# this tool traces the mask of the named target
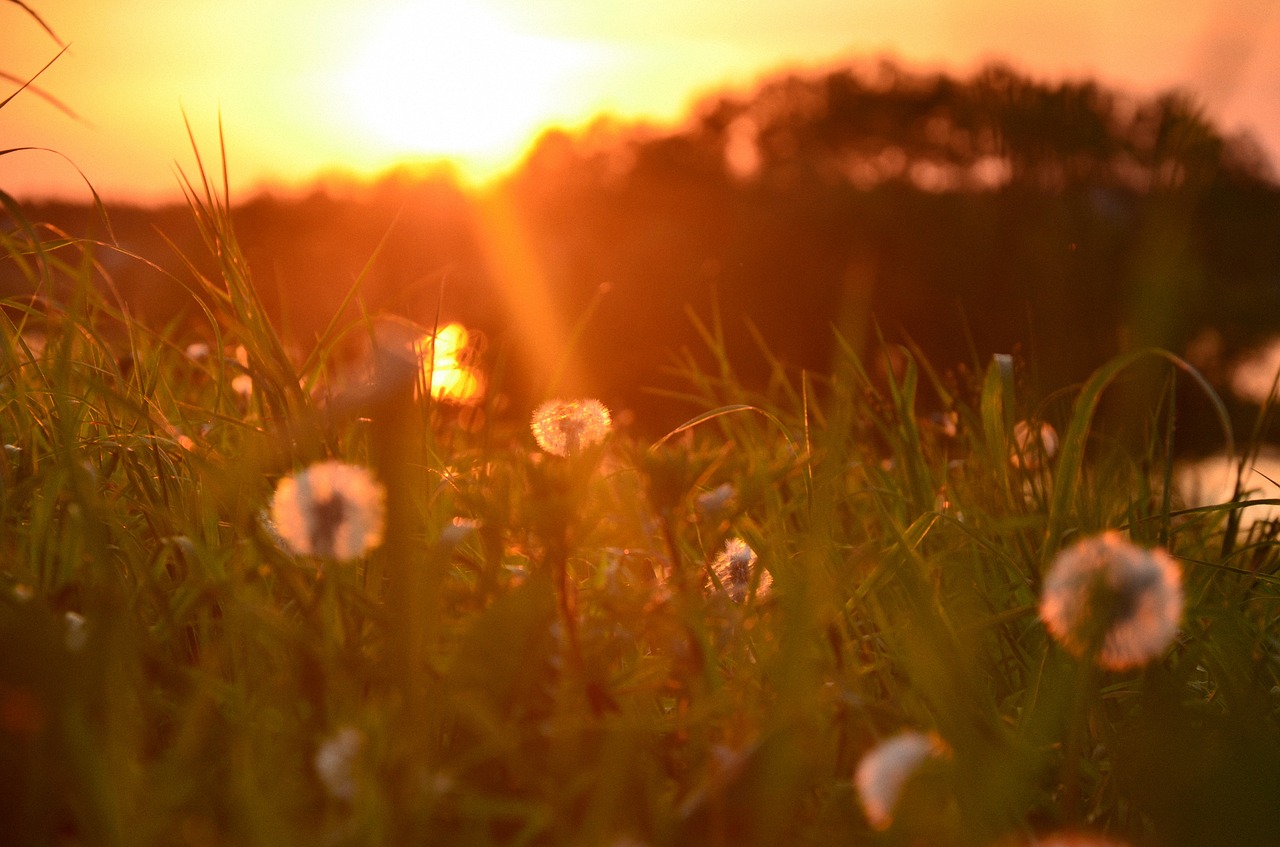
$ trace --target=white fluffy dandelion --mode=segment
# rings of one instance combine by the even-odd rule
[[[325,461],[281,479],[276,489],[270,508],[270,522],[289,550],[299,555],[311,555],[342,561],[360,557],[381,544],[385,523],[385,490],[365,468],[334,461]]]
[[[717,517],[729,511],[736,505],[737,497],[737,490],[731,483],[725,482],[710,491],[704,492],[696,497],[696,506],[699,512],[710,517]]]
[[[1013,430],[1010,461],[1015,468],[1030,471],[1038,470],[1054,457],[1057,451],[1059,442],[1057,433],[1053,426],[1045,422],[1036,422],[1024,420],[1016,423]]]
[[[475,519],[459,517],[455,517],[442,530],[440,534],[440,543],[449,547],[455,546],[463,541],[476,532],[481,526],[480,522]]]
[[[592,399],[570,401],[556,400],[545,402],[535,410],[531,422],[531,429],[538,444],[545,452],[564,457],[576,455],[605,439],[611,427],[610,411],[600,401]]]
[[[894,811],[902,790],[909,779],[928,759],[946,757],[948,749],[945,743],[935,735],[912,730],[906,730],[880,742],[862,757],[855,772],[854,783],[867,820],[876,830],[885,830],[892,824]]]
[[[1045,579],[1039,614],[1054,638],[1076,657],[1096,652],[1096,662],[1103,667],[1118,670],[1142,665],[1163,653],[1175,637],[1183,608],[1180,565],[1164,550],[1139,548],[1114,530],[1083,540],[1057,554]]]
[[[354,799],[356,792],[355,770],[357,760],[364,747],[366,737],[358,728],[344,725],[323,741],[317,749],[313,759],[313,764],[316,774],[325,790],[332,798],[345,801]]]
[[[754,596],[761,598],[768,594],[772,585],[772,578],[768,571],[758,567],[758,559],[756,553],[741,538],[731,538],[726,541],[724,546],[715,559],[712,566],[722,588],[733,601],[739,603],[745,601],[751,593],[753,581],[756,581]]]
[[[80,614],[73,611],[67,611],[64,616],[64,643],[68,651],[74,653],[81,652],[87,645],[89,641],[88,622],[86,618]]]

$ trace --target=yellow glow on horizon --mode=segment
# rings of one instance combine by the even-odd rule
[[[542,129],[574,107],[574,75],[592,61],[594,50],[585,43],[521,33],[493,10],[480,4],[433,3],[400,5],[370,15],[370,24],[352,35],[354,47],[351,63],[337,72],[340,106],[353,124],[352,134],[370,148],[393,158],[444,158],[453,162],[464,176],[480,182],[515,164]]]
[[[734,4],[560,0],[284,0],[184,0],[183,4],[115,0],[62,0],[32,4],[71,48],[37,82],[85,118],[78,123],[28,90],[0,110],[0,134],[9,146],[44,147],[58,152],[0,156],[0,186],[14,196],[88,200],[87,180],[109,200],[157,202],[180,196],[173,165],[193,165],[182,113],[189,117],[206,160],[217,160],[219,117],[224,123],[232,191],[301,189],[319,175],[369,179],[394,167],[440,160],[477,188],[515,166],[540,132],[554,125],[582,129],[599,115],[674,127],[686,119],[689,105],[713,90],[749,91],[758,78],[888,53],[908,65],[967,75],[989,59],[1002,59],[1037,77],[1096,75],[1101,83],[1146,95],[1178,85],[1198,93],[1227,130],[1254,129],[1274,161],[1280,161],[1280,113],[1271,94],[1280,82],[1280,53],[1265,49],[1280,32],[1280,19],[1265,0],[1169,0],[1155,18],[1144,5],[1086,2],[1017,5],[988,0],[911,0],[897,5],[805,0],[792,5],[750,0]],[[26,79],[60,49],[19,6],[0,2],[0,69]]]

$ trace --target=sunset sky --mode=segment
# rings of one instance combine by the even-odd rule
[[[1045,0],[1016,3],[1005,0],[790,0],[646,0],[452,0],[448,2],[393,0],[59,0],[27,0],[71,48],[37,82],[80,115],[80,123],[26,92],[0,110],[0,148],[41,145],[63,153],[109,199],[153,200],[177,195],[177,166],[190,170],[193,161],[183,122],[184,110],[204,154],[216,155],[218,114],[225,129],[231,180],[236,190],[300,183],[321,172],[377,173],[404,156],[450,156],[466,176],[479,181],[514,163],[538,131],[551,124],[581,125],[599,112],[663,122],[677,119],[694,99],[720,86],[742,89],[773,70],[824,67],[836,61],[885,54],[917,67],[968,73],[987,60],[1002,59],[1039,78],[1097,76],[1105,83],[1143,94],[1178,85],[1193,90],[1226,131],[1252,130],[1276,166],[1280,161],[1280,4],[1263,0]],[[0,156],[0,189],[23,197],[49,193],[85,200],[88,193],[74,166],[50,152]],[[60,49],[15,3],[0,3],[0,70],[26,79]],[[17,86],[4,82],[0,100]]]

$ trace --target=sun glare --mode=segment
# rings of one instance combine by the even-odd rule
[[[470,333],[459,323],[450,323],[440,329],[434,336],[429,334],[415,342],[414,351],[422,364],[424,381],[429,381],[431,396],[438,400],[461,405],[472,405],[478,403],[483,396],[484,386],[482,374],[468,363],[469,353],[472,342]]]
[[[357,49],[339,84],[356,132],[366,144],[379,149],[390,157],[441,157],[451,159],[465,176],[483,180],[514,164],[542,126],[564,114],[575,73],[586,68],[592,49],[585,44],[520,33],[492,10],[477,3],[432,3],[398,6],[373,16],[369,29],[352,37]]]

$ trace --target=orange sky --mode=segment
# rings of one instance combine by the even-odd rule
[[[83,116],[80,124],[25,92],[0,111],[0,147],[45,146],[66,154],[107,198],[152,200],[177,195],[176,167],[193,165],[182,117],[184,109],[207,156],[216,154],[218,114],[223,117],[232,183],[238,192],[263,184],[297,183],[323,171],[377,172],[404,155],[451,155],[467,175],[481,180],[515,161],[535,132],[550,123],[580,125],[598,112],[672,121],[699,95],[724,84],[740,87],[779,67],[818,67],[841,59],[887,53],[909,63],[963,73],[997,57],[1039,77],[1098,75],[1104,82],[1144,93],[1176,85],[1193,89],[1227,130],[1251,129],[1280,170],[1280,50],[1280,9],[1265,0],[1041,0],[1030,4],[995,0],[702,0],[450,0],[182,0],[27,0],[71,47],[38,82]],[[53,193],[84,200],[88,193],[74,167],[53,153],[21,153],[0,157],[0,189],[19,196]],[[59,48],[13,3],[0,3],[0,70],[25,77],[37,71]]]

